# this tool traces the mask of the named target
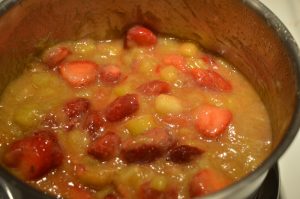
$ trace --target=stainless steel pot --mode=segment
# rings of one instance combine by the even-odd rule
[[[161,33],[174,35],[178,37],[195,40],[208,49],[219,54],[232,63],[244,74],[257,90],[266,106],[271,120],[273,133],[273,151],[260,167],[237,183],[217,193],[204,197],[208,199],[223,198],[240,199],[249,197],[260,186],[269,168],[273,165],[289,146],[296,134],[300,124],[299,90],[300,66],[300,54],[293,38],[281,22],[265,7],[258,0],[162,0],[158,1],[144,0],[137,1],[133,0],[63,0],[5,0],[0,5],[0,57],[0,91],[23,70],[27,55],[38,53],[41,46],[60,41],[88,37],[99,39],[120,37],[129,26],[136,23],[144,24]],[[12,184],[15,191],[10,191],[14,198],[18,198],[18,190],[26,191],[28,198],[49,198],[49,197],[18,180],[4,169],[0,167],[0,174],[4,181]]]

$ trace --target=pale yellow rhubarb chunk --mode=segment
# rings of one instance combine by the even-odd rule
[[[167,185],[168,181],[167,183],[167,179],[166,177],[161,175],[156,175],[158,176],[154,176],[152,180],[151,179],[150,187],[158,191],[164,191],[166,189]]]
[[[35,126],[39,123],[41,115],[39,110],[37,107],[37,105],[31,104],[24,104],[18,108],[13,116],[13,120],[24,130],[29,129]]]
[[[177,98],[173,96],[162,94],[157,97],[156,96],[155,103],[155,108],[158,113],[163,114],[175,113],[179,113],[183,111],[183,109],[181,101]]]
[[[144,59],[143,59],[140,64],[139,68],[140,72],[147,76],[152,75],[156,68],[158,63],[157,62],[155,59],[149,57]]]
[[[137,135],[141,134],[146,131],[153,128],[155,125],[155,123],[153,117],[150,115],[144,115],[142,116],[141,116],[134,118],[130,120],[126,123],[126,127],[132,135]]]
[[[178,79],[178,71],[175,67],[171,66],[165,66],[167,67],[163,67],[160,71],[160,75],[161,79],[170,83],[173,83],[177,81]]]
[[[198,52],[198,48],[197,47],[194,43],[190,42],[186,42],[182,44],[181,43],[180,49],[179,47],[181,54],[182,54],[186,56],[196,56]]]
[[[129,83],[125,83],[123,84],[122,84],[118,86],[117,86],[113,89],[113,93],[117,95],[118,96],[122,96],[127,94],[131,92],[132,92],[133,89],[131,84]]]

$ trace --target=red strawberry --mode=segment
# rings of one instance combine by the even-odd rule
[[[59,65],[67,56],[71,54],[71,51],[68,49],[64,47],[56,47],[58,48],[48,50],[44,55],[43,54],[42,61],[51,69],[52,69]]]
[[[61,165],[63,158],[63,154],[56,137],[54,133],[50,130],[43,130],[36,132],[32,135],[16,141],[11,144],[6,151],[3,158],[4,163],[8,166],[15,168],[20,171],[21,175],[27,180],[32,180],[37,179],[48,173],[50,170],[55,168]]]
[[[69,187],[68,194],[67,194],[69,199],[93,199],[93,197],[92,192],[88,190],[81,187]]]
[[[232,86],[230,82],[222,77],[221,75],[214,71],[207,69],[191,69],[191,74],[199,86],[205,88],[210,89],[216,91],[224,91],[228,92],[232,90]]]
[[[104,67],[100,73],[100,79],[103,81],[101,82],[113,84],[115,83],[118,83],[121,78],[121,72],[119,68],[117,66],[113,65],[109,65],[109,66]]]
[[[104,199],[121,199],[121,197],[116,194],[109,194],[105,196]]]
[[[105,122],[103,114],[97,111],[89,111],[87,116],[83,124],[83,128],[87,130],[92,138],[96,138],[102,126],[103,127],[105,123]]]
[[[87,112],[90,106],[90,102],[87,99],[83,98],[77,98],[70,101],[65,104],[64,111],[66,114],[70,119],[73,118],[80,117]]]
[[[184,57],[184,56],[176,54],[169,54],[171,55],[167,55],[163,57],[163,63],[166,65],[171,65],[182,71],[186,71],[186,61]]]
[[[56,119],[55,115],[50,113],[51,114],[47,114],[43,117],[42,122],[42,126],[46,128],[57,128],[59,125]]]
[[[129,29],[127,33],[125,43],[125,47],[129,47],[129,48],[137,46],[145,47],[149,47],[155,45],[157,42],[157,38],[154,33],[150,30],[144,27],[137,25]]]
[[[186,163],[190,162],[198,156],[199,156],[204,152],[198,148],[187,145],[179,145],[181,146],[176,146],[170,149],[169,154],[168,152],[168,157],[167,159],[171,161],[179,164]]]
[[[62,77],[65,80],[71,85],[75,87],[80,87],[88,85],[96,81],[98,73],[98,67],[96,63],[89,61],[71,61],[60,65],[59,70]]]
[[[83,98],[76,98],[66,103],[63,109],[66,115],[68,120],[66,126],[67,129],[70,130],[75,126],[79,125],[80,122],[83,117],[88,111],[90,107],[90,103],[87,99]]]
[[[169,147],[173,144],[173,142],[172,138],[167,131],[163,129],[157,128],[158,129],[153,129],[146,132],[142,135],[135,137],[137,138],[125,140],[122,144],[121,151],[121,158],[127,162],[130,163],[148,163],[156,160],[164,155]]]
[[[113,132],[108,132],[103,135],[99,137],[94,141],[92,142],[88,148],[88,154],[92,155],[93,156],[97,159],[101,161],[105,161],[109,160],[113,158],[117,155],[119,148],[120,142],[120,137],[116,134]]]
[[[163,151],[162,148],[156,145],[148,144],[142,144],[137,146],[128,148],[123,147],[121,153],[122,159],[126,161],[128,163],[149,163],[159,158],[163,155]]]
[[[189,117],[185,115],[163,115],[165,116],[161,116],[162,121],[169,124],[174,125],[181,126],[181,127],[190,125]]]
[[[204,54],[201,58],[204,62],[210,66],[215,68],[216,67],[217,69],[218,65],[215,61],[214,57],[213,57],[210,55],[205,54],[205,56]]]
[[[196,123],[196,127],[199,133],[200,133],[204,136],[210,138],[215,138],[222,134],[226,129],[232,119],[232,114],[229,110],[222,108],[217,107],[210,105],[207,105],[200,107],[197,113]]]
[[[106,109],[105,113],[105,117],[108,121],[112,122],[119,121],[132,114],[136,112],[139,108],[138,96],[135,94],[126,94],[126,95],[119,97],[116,99],[111,103],[110,103]]]
[[[207,194],[215,192],[229,185],[229,180],[226,178],[220,173],[212,169],[204,169],[199,171],[199,172],[195,174],[190,183],[190,187],[189,191],[190,193],[190,197],[197,197],[207,195]]]
[[[141,142],[142,141],[146,138],[147,140],[151,140],[151,143],[163,148],[163,150],[167,150],[171,146],[175,143],[174,142],[173,138],[166,129],[160,128],[155,128],[145,132],[141,135],[136,137],[135,139],[137,142]]]
[[[155,80],[148,82],[144,84],[143,84],[137,88],[138,91],[146,95],[157,95],[165,93],[169,93],[171,89],[170,85],[166,82],[159,80]]]

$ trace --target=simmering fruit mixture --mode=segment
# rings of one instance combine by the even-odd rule
[[[159,37],[147,28],[137,25],[129,29],[123,39],[100,41],[89,39],[62,42],[45,50],[40,57],[33,58],[29,65],[22,75],[8,85],[2,96],[0,106],[0,151],[2,165],[15,175],[38,189],[52,194],[59,198],[76,199],[185,199],[208,194],[221,189],[237,181],[255,169],[269,153],[271,146],[271,133],[270,122],[264,106],[259,97],[245,78],[221,58],[208,53],[193,42],[173,38]]]

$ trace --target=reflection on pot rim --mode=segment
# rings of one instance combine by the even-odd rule
[[[291,122],[286,130],[287,133],[284,136],[278,143],[271,156],[254,172],[240,181],[238,183],[219,192],[206,197],[204,198],[225,198],[229,196],[233,193],[238,193],[242,191],[242,187],[249,186],[249,183],[253,182],[260,178],[258,184],[262,181],[266,172],[277,160],[284,152],[290,144],[294,138],[298,130],[300,123],[300,121],[295,120],[300,117],[299,104],[299,72],[300,60],[299,51],[295,42],[291,35],[277,17],[272,14],[270,10],[269,10],[258,1],[256,0],[246,0],[245,4],[255,10],[258,14],[267,19],[267,23],[277,32],[281,40],[284,44],[290,56],[291,62],[293,66],[293,70],[295,77],[296,100],[296,105],[293,110],[295,110],[291,119]],[[4,178],[13,179],[20,186],[22,186],[28,189],[29,187],[23,183],[18,181],[12,176],[1,169],[0,172],[6,177]],[[1,7],[0,12],[4,12],[11,6],[19,1],[14,1],[5,1],[9,3],[7,3],[5,8]],[[35,194],[39,194],[34,189]],[[3,3],[0,5],[3,6]]]

